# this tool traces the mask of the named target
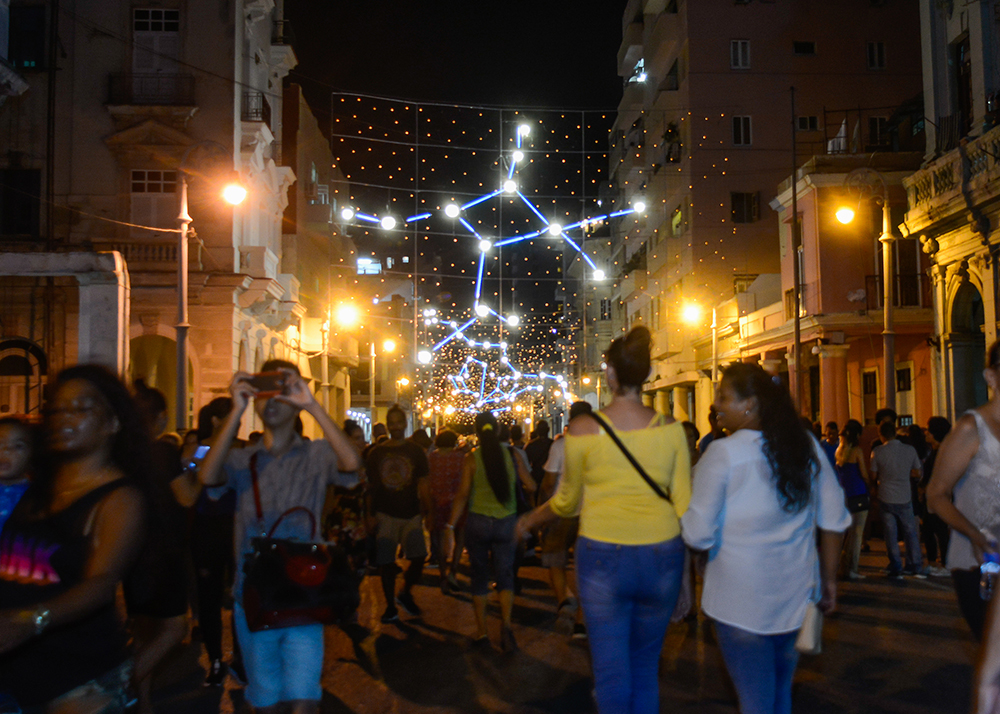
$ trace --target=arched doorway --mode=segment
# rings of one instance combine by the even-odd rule
[[[954,295],[950,317],[950,328],[946,345],[951,383],[951,416],[954,420],[965,411],[985,402],[988,398],[987,387],[982,376],[985,355],[984,310],[982,295],[976,287],[968,282],[964,282]]]
[[[42,405],[44,384],[47,374],[47,358],[43,350],[34,342],[25,338],[12,338],[0,341],[0,416],[8,414],[39,414]]]
[[[130,362],[128,374],[130,383],[136,379],[142,378],[146,385],[160,390],[165,396],[168,406],[169,423],[173,424],[176,411],[176,341],[160,335],[143,335],[130,340]],[[190,399],[194,389],[193,367],[189,359],[188,366],[188,386],[187,393]],[[189,403],[186,422],[190,424],[191,405]]]

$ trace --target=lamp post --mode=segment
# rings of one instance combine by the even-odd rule
[[[895,274],[892,247],[895,239],[891,230],[891,217],[889,203],[888,186],[884,176],[878,171],[868,168],[859,168],[851,171],[845,178],[844,184],[850,193],[859,194],[859,201],[871,197],[882,204],[882,232],[879,238],[881,245],[883,268],[882,272],[883,292],[882,298],[883,316],[883,378],[884,406],[892,410],[896,409],[895,341],[893,306]],[[849,224],[854,218],[854,210],[842,206],[835,214],[840,223]]]
[[[374,426],[375,420],[375,381],[376,359],[376,353],[374,335],[370,340],[370,352],[371,368],[369,378],[369,402],[370,416]],[[384,341],[382,346],[385,353],[392,353],[395,349],[396,345],[393,340],[388,339]]]
[[[188,197],[188,162],[194,150],[202,148],[220,152],[230,160],[231,155],[224,146],[214,141],[203,141],[189,147],[183,154],[178,166],[180,182],[180,202],[178,218],[179,226],[177,292],[178,290],[177,322],[175,326],[176,347],[176,428],[180,431],[187,428],[187,333],[190,326],[188,322],[188,287],[189,283],[188,242],[192,219],[189,214]],[[247,189],[234,182],[225,185],[222,196],[227,203],[235,206],[245,200]]]

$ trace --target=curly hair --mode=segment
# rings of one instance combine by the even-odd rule
[[[813,438],[803,425],[787,389],[781,382],[756,365],[745,363],[735,363],[723,369],[722,378],[742,399],[757,398],[760,426],[763,438],[763,452],[771,468],[783,509],[792,513],[801,511],[808,503],[811,495],[813,478],[820,471]]]

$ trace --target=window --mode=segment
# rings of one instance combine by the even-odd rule
[[[644,83],[647,78],[647,74],[644,68],[644,59],[640,58],[637,62],[629,79],[628,78],[628,83]]]
[[[751,120],[751,116],[734,116],[732,119],[733,135],[733,144],[737,146],[748,146],[752,144]]]
[[[795,55],[805,56],[806,55],[816,55],[816,46],[814,41],[793,41],[793,51]]]
[[[750,223],[759,219],[759,192],[731,192],[731,209],[732,221],[735,223]]]
[[[600,303],[600,321],[607,321],[611,320],[612,314],[612,302],[610,298],[601,298]]]
[[[814,131],[818,130],[818,117],[814,115],[812,116],[801,116],[797,117],[797,126],[799,131]]]
[[[357,274],[362,275],[373,275],[381,273],[381,263],[368,257],[359,257],[357,260]]]
[[[23,239],[36,238],[40,236],[41,173],[38,169],[0,169],[0,233],[5,239],[18,238]]]
[[[176,61],[179,57],[179,41],[180,19],[178,10],[154,9],[133,9],[133,74],[147,74],[167,72],[176,72]]]
[[[884,42],[877,41],[867,42],[867,66],[869,70],[880,70],[885,69],[886,65],[885,50]]]
[[[679,88],[679,69],[678,60],[675,60],[670,69],[665,76],[660,88],[663,91],[677,91]]]
[[[40,69],[45,67],[46,51],[46,4],[33,4],[31,5],[12,5],[9,9],[9,35],[8,58],[11,65],[19,69]]]
[[[910,391],[912,388],[911,369],[909,368],[896,369],[896,392]]]
[[[683,211],[681,206],[678,206],[673,212],[671,216],[671,235],[676,238],[682,235],[684,231]]]
[[[750,69],[750,40],[739,39],[737,40],[731,40],[731,69]]]
[[[176,195],[177,179],[177,171],[149,170],[131,170],[131,222],[139,225],[166,228],[175,228],[179,208]],[[133,229],[133,233],[138,237],[151,237],[151,232],[139,229]]]
[[[868,142],[870,146],[886,146],[890,144],[890,139],[888,131],[888,117],[868,117]]]

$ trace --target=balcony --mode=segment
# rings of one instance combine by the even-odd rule
[[[261,122],[271,127],[271,106],[269,102],[262,92],[256,91],[245,91],[242,98],[241,117],[242,121],[247,122]]]
[[[272,27],[271,45],[293,45],[295,40],[291,22],[287,20],[274,20]]]
[[[194,76],[185,74],[112,74],[109,78],[109,95],[108,104],[114,106],[132,105],[143,106],[195,106],[194,95]]]
[[[895,276],[896,281],[893,297],[893,305],[897,308],[928,308],[932,306],[931,285],[930,277],[923,274],[904,274]],[[883,281],[881,275],[870,275],[865,278],[867,310],[881,310],[883,303]]]

